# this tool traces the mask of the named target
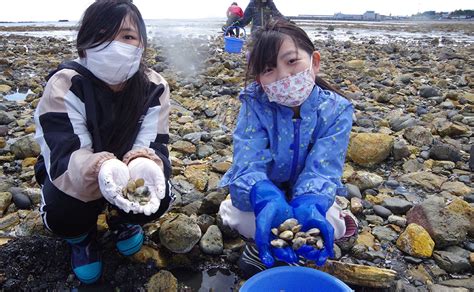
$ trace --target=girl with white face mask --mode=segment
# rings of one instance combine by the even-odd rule
[[[160,75],[144,65],[142,60],[147,44],[146,28],[140,12],[129,0],[101,0],[89,5],[83,16],[76,41],[79,58],[62,64],[48,76],[48,82],[35,113],[36,139],[41,148],[41,155],[35,168],[36,180],[42,187],[42,201],[41,212],[44,224],[50,231],[62,237],[70,244],[72,251],[72,269],[82,283],[93,283],[101,277],[102,264],[96,240],[96,224],[98,215],[107,207],[112,215],[107,218],[109,227],[116,235],[116,247],[121,254],[129,256],[140,250],[144,240],[143,230],[140,225],[158,218],[168,210],[172,201],[168,182],[171,170],[166,144],[169,138],[168,121],[170,105],[168,84]],[[148,191],[148,202],[143,204],[125,198],[122,191],[130,181],[135,181],[142,178]]]
[[[247,245],[239,261],[242,272],[248,276],[275,265],[296,264],[309,259],[321,266],[333,253],[334,240],[346,240],[355,236],[358,227],[354,216],[344,212],[334,203],[336,194],[346,191],[340,180],[352,125],[353,105],[324,81],[317,76],[320,66],[320,55],[307,35],[300,27],[284,21],[276,21],[257,31],[251,49],[247,73],[257,79],[239,95],[242,103],[233,138],[234,148],[233,164],[221,181],[221,186],[229,186],[231,199],[222,202],[219,213],[224,223],[256,243]],[[314,228],[319,228],[325,246],[320,250],[306,244],[294,251],[291,247],[275,248],[269,243],[275,238],[271,230],[290,218],[296,218],[304,231]]]

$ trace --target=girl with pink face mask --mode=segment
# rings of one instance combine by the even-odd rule
[[[346,98],[317,75],[320,67],[320,55],[307,35],[301,28],[285,21],[279,20],[271,23],[255,32],[248,63],[248,74],[255,77],[255,82],[246,87],[239,97],[242,103],[233,138],[234,146],[233,164],[221,181],[221,186],[229,186],[231,199],[222,202],[219,212],[223,222],[253,242],[248,244],[240,258],[239,266],[248,277],[271,266],[304,264],[305,260],[312,260],[321,266],[333,253],[333,241],[353,239],[358,231],[355,217],[335,204],[335,194],[343,195],[346,190],[340,180],[342,173],[352,122],[353,106]],[[275,248],[269,242],[276,238],[270,230],[290,218],[296,218],[304,231],[317,227],[324,241],[324,246],[321,250],[305,245],[295,251],[291,247]]]

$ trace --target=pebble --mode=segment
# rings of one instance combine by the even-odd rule
[[[12,199],[15,205],[18,209],[30,209],[31,207],[31,201],[29,197],[29,196],[24,193],[22,188],[14,187],[10,188],[10,192],[12,195]]]
[[[374,204],[373,209],[375,213],[376,214],[384,218],[388,218],[391,214],[392,216],[392,211],[380,205],[375,205]]]

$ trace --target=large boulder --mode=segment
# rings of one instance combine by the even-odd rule
[[[189,252],[200,239],[202,234],[199,226],[194,219],[182,214],[179,214],[170,218],[163,223],[160,229],[159,234],[160,242],[167,248],[173,252],[178,253],[185,253]]]
[[[371,167],[378,164],[386,159],[390,155],[393,145],[393,139],[390,135],[378,133],[360,133],[354,134],[351,137],[347,154],[349,159],[362,166]]]
[[[446,204],[443,198],[435,197],[433,196],[409,210],[406,217],[408,224],[415,223],[423,227],[430,235],[435,242],[437,248],[441,248],[463,242],[467,237],[470,226],[469,216],[461,211]]]

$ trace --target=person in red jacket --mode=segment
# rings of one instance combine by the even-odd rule
[[[232,26],[234,22],[238,21],[240,19],[244,16],[244,13],[242,9],[238,6],[237,2],[233,2],[227,11],[227,20],[226,27]],[[236,35],[238,37],[240,33],[240,29],[238,27],[234,33],[234,29],[228,31],[228,35],[232,36]]]

